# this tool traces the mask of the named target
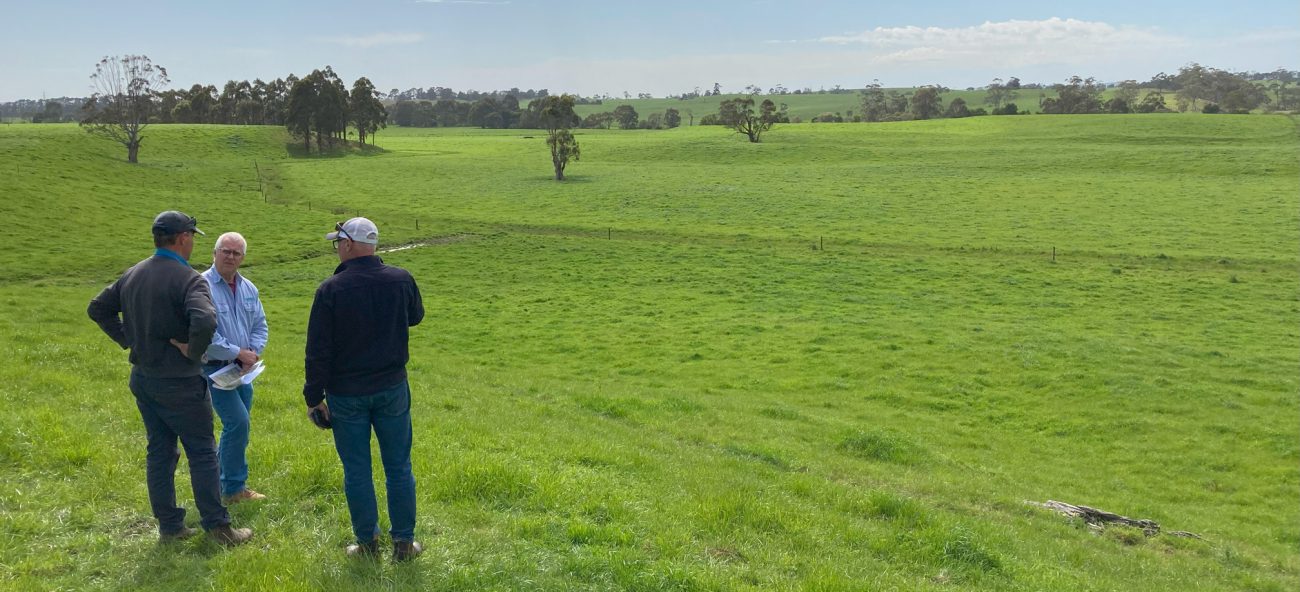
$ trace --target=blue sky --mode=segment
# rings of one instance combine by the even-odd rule
[[[860,87],[876,78],[886,86],[941,84],[956,88],[985,85],[994,77],[1053,83],[1075,74],[1113,81],[1175,71],[1190,62],[1232,70],[1300,69],[1300,1],[1153,0],[985,3],[936,0],[922,3],[826,1],[724,0],[634,2],[570,0],[369,0],[175,2],[125,0],[85,2],[4,0],[0,14],[7,26],[0,40],[0,100],[87,95],[94,64],[105,55],[144,54],[168,69],[174,87],[258,78],[267,80],[330,65],[348,82],[365,75],[380,89],[442,86],[463,89],[547,88],[553,92],[674,94],[718,83],[731,92],[750,84],[802,88]]]

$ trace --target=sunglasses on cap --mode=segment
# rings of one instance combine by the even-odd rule
[[[333,246],[337,251],[340,241],[345,239],[351,241],[355,241],[347,231],[343,227],[344,222],[336,222],[335,228],[336,232],[336,237],[333,241]]]

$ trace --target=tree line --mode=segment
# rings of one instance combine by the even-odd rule
[[[531,101],[524,107],[514,95],[507,94],[503,96],[487,96],[471,102],[448,99],[397,102],[392,109],[392,123],[402,127],[477,127],[487,129],[545,129],[546,125],[542,118],[542,110],[549,95]],[[662,129],[678,127],[682,122],[682,112],[675,108],[670,108],[661,113],[651,113],[643,119],[633,106],[624,104],[609,111],[593,113],[580,120],[574,127],[590,129],[608,129],[616,125],[620,129]],[[570,98],[574,105],[582,104],[579,97],[572,95],[562,95]]]
[[[921,86],[908,93],[895,89],[886,89],[877,81],[867,85],[860,95],[860,111],[843,114],[826,112],[813,117],[812,122],[875,122],[955,118],[989,115],[1022,115],[1031,113],[1015,103],[1026,91],[1036,91],[1039,111],[1045,114],[1112,114],[1198,111],[1208,113],[1246,113],[1259,108],[1288,111],[1300,110],[1300,86],[1290,86],[1300,79],[1300,72],[1281,70],[1268,74],[1266,78],[1253,78],[1193,63],[1180,69],[1176,75],[1159,74],[1145,83],[1127,79],[1109,86],[1090,77],[1072,76],[1065,81],[1045,87],[1041,85],[1022,85],[1017,78],[995,79],[985,87],[984,106],[970,106],[964,98],[956,97],[945,105],[941,96],[951,90],[938,85]],[[715,118],[705,117],[703,123],[722,123]],[[801,122],[796,116],[791,122]]]
[[[336,147],[355,128],[361,146],[391,121],[402,126],[476,126],[486,128],[547,129],[549,144],[568,146],[558,139],[554,99],[547,90],[521,92],[534,97],[524,107],[513,93],[480,93],[473,103],[452,98],[454,90],[436,87],[432,90],[438,101],[398,101],[391,116],[379,93],[365,76],[355,81],[350,92],[329,65],[300,79],[293,75],[270,82],[228,81],[219,94],[214,86],[194,85],[188,90],[165,89],[170,81],[165,70],[140,54],[100,60],[91,79],[96,92],[83,103],[77,118],[87,131],[117,141],[127,149],[129,162],[136,162],[144,128],[151,123],[216,123],[282,125],[302,141],[304,150],[310,153],[313,137],[318,153]],[[1039,93],[1039,111],[1048,114],[1126,113],[1198,110],[1207,113],[1244,113],[1259,108],[1295,110],[1300,108],[1300,88],[1292,86],[1300,73],[1284,70],[1250,77],[1193,63],[1181,68],[1176,75],[1158,74],[1144,85],[1130,79],[1114,85],[1110,99],[1102,99],[1108,87],[1092,78],[1073,77],[1051,87],[1056,96]],[[822,113],[813,122],[878,121],[1025,114],[1014,102],[1023,90],[1039,90],[1012,77],[1005,82],[998,78],[985,87],[988,109],[969,106],[960,96],[943,105],[942,94],[950,89],[935,85],[922,86],[909,93],[885,88],[876,80],[861,92],[859,114]],[[721,101],[717,113],[704,115],[700,123],[729,126],[755,143],[773,124],[800,121],[787,115],[787,106],[767,99],[756,105],[755,98],[763,89],[750,84],[748,96]],[[582,98],[567,94],[560,97],[567,110],[562,128],[566,134],[571,127],[637,129],[675,128],[681,124],[681,112],[673,107],[642,119],[631,104],[579,118],[571,110]],[[64,99],[47,102],[36,120],[57,121],[65,119]],[[1165,92],[1174,92],[1174,108],[1167,103]],[[572,159],[579,154],[570,134]],[[407,94],[429,96],[421,89]],[[721,92],[717,82],[709,95]],[[562,168],[557,164],[557,178],[562,179]],[[692,125],[695,115],[687,109]],[[387,96],[404,94],[393,90]]]
[[[1263,107],[1280,110],[1300,110],[1300,72],[1283,69],[1267,72],[1228,72],[1192,63],[1173,74],[1159,73],[1145,81],[1128,80],[1105,85],[1089,77],[1054,85],[1022,83],[1017,78],[997,79],[984,88],[989,93],[984,106],[961,104],[943,107],[943,116],[975,116],[983,114],[1015,114],[1005,107],[1026,91],[1036,91],[1038,102],[1047,103],[1047,90],[1074,93],[1075,97],[1046,104],[1045,113],[1114,113],[1170,110],[1237,112]],[[151,122],[285,125],[289,92],[300,79],[293,74],[269,81],[228,81],[222,86],[195,84],[186,89],[156,89]],[[536,126],[521,112],[520,104],[549,96],[548,89],[489,91],[460,91],[435,85],[428,88],[392,89],[381,97],[392,113],[388,122],[410,127],[467,126],[500,128]],[[748,96],[767,96],[859,92],[870,96],[872,103],[856,113],[820,113],[812,121],[883,121],[926,116],[931,110],[923,92],[920,107],[904,106],[902,92],[881,90],[878,82],[861,91],[850,89],[789,89],[780,83],[766,90],[751,84],[743,89]],[[0,103],[0,117],[46,122],[78,121],[86,98],[62,97],[48,100],[22,100]],[[611,118],[613,110],[584,123],[582,127],[626,127],[625,119]],[[671,96],[682,100],[721,95],[722,85],[718,84]],[[611,99],[609,95],[586,98],[574,95],[575,105],[600,104]],[[1095,90],[1112,88],[1122,102],[1106,103]],[[655,127],[652,116],[644,118],[633,127]],[[1143,89],[1161,92],[1144,105]],[[659,119],[659,127],[673,127],[666,112]],[[934,86],[942,95],[948,88]],[[650,98],[648,93],[638,93],[638,98]]]

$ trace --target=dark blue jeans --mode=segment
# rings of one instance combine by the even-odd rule
[[[371,395],[355,396],[327,394],[333,429],[334,442],[344,470],[344,487],[354,533],[358,542],[368,542],[379,535],[378,512],[372,472],[370,443],[372,428],[379,445],[386,481],[388,511],[391,524],[390,537],[395,541],[413,541],[416,517],[415,484],[411,463],[412,431],[409,382],[404,382]]]
[[[147,433],[147,485],[153,514],[158,519],[160,532],[165,534],[177,532],[184,527],[185,509],[176,506],[175,472],[180,455],[178,439],[187,456],[193,494],[203,528],[209,530],[230,523],[230,516],[220,500],[219,478],[213,429],[213,416],[205,377],[200,375],[182,378],[148,378],[134,369],[130,376],[129,387],[135,397]]]

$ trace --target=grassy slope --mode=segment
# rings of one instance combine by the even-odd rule
[[[548,183],[541,141],[505,132],[397,130],[380,135],[385,156],[288,160],[279,130],[159,126],[141,167],[123,165],[113,148],[85,141],[72,126],[0,131],[5,217],[21,220],[73,220],[92,240],[51,242],[46,227],[22,224],[0,263],[0,345],[17,359],[0,370],[7,398],[24,403],[0,419],[0,463],[15,485],[0,492],[0,532],[7,533],[0,587],[192,588],[685,589],[787,588],[1154,589],[1288,589],[1300,579],[1296,460],[1297,145],[1293,126],[1281,118],[1079,117],[780,128],[759,146],[711,130],[583,134],[584,155],[569,184]],[[124,383],[125,361],[84,317],[84,303],[103,283],[148,251],[137,236],[156,209],[184,207],[216,232],[238,227],[252,240],[248,271],[266,298],[274,334],[255,414],[252,474],[271,502],[235,509],[236,519],[259,529],[258,546],[224,553],[202,543],[155,550],[142,480],[142,434]],[[319,233],[355,210],[375,217],[392,243],[454,234],[455,242],[388,255],[421,279],[431,316],[415,335],[413,369],[422,534],[433,551],[406,569],[346,564],[338,555],[348,529],[340,475],[328,438],[305,423],[297,390],[306,310],[315,285],[333,266]],[[1051,498],[1089,504],[1205,534],[1208,543],[1113,531],[1100,537],[1020,503]],[[250,162],[270,160],[271,204],[262,204]]]

